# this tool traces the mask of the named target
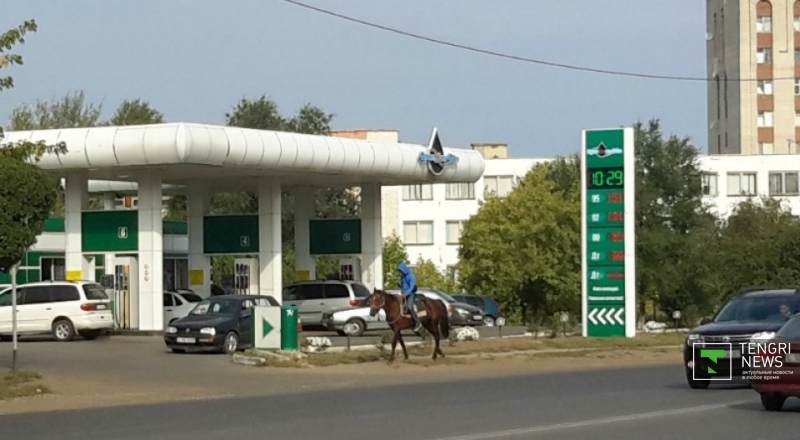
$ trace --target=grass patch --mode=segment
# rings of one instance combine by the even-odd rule
[[[0,380],[0,400],[13,399],[13,398],[34,396],[49,393],[50,391],[39,383],[41,377],[38,373],[27,371],[18,371],[15,373],[8,373],[2,376]]]
[[[410,358],[404,362],[402,350],[398,345],[394,360],[408,364],[423,366],[464,364],[469,362],[469,355],[480,355],[482,359],[495,360],[504,353],[516,353],[524,356],[541,357],[590,357],[600,359],[626,358],[637,351],[651,347],[654,352],[666,352],[671,350],[659,346],[678,346],[684,343],[685,334],[679,333],[641,334],[635,338],[586,338],[575,336],[548,338],[521,337],[457,342],[442,341],[441,346],[447,357],[436,361],[431,360],[432,343],[407,347]],[[373,350],[343,351],[311,353],[303,359],[293,360],[282,360],[267,356],[265,367],[301,368],[308,367],[326,367],[338,365],[359,364],[388,361],[390,350],[379,346]]]

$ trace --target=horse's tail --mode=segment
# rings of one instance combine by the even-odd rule
[[[443,302],[437,301],[440,305],[443,310],[443,317],[439,323],[441,337],[448,340],[450,333],[450,326],[449,317],[447,311],[447,307]]]

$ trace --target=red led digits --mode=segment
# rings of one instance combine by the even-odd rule
[[[607,272],[606,277],[607,275],[607,279],[624,279],[624,272],[618,272],[614,271],[616,272]]]
[[[623,222],[624,220],[624,213],[622,212],[609,212],[607,218],[608,222]]]
[[[614,242],[623,242],[624,240],[624,233],[622,232],[613,232],[609,233],[609,241]]]
[[[620,251],[614,251],[610,253],[609,258],[612,261],[623,261],[624,259],[624,252]]]
[[[624,201],[623,193],[611,193],[607,195],[607,201],[610,203],[623,203]]]

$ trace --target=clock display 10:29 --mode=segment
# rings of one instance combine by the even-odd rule
[[[587,170],[587,189],[614,189],[623,188],[624,184],[624,172],[623,167],[611,167],[607,168],[591,168]]]

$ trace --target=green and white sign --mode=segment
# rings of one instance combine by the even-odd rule
[[[254,341],[253,345],[255,349],[270,350],[281,350],[281,307],[258,306],[253,308],[253,333]]]
[[[585,337],[635,336],[635,193],[634,128],[619,129],[583,130],[582,136],[581,180],[582,194],[582,333]]]

